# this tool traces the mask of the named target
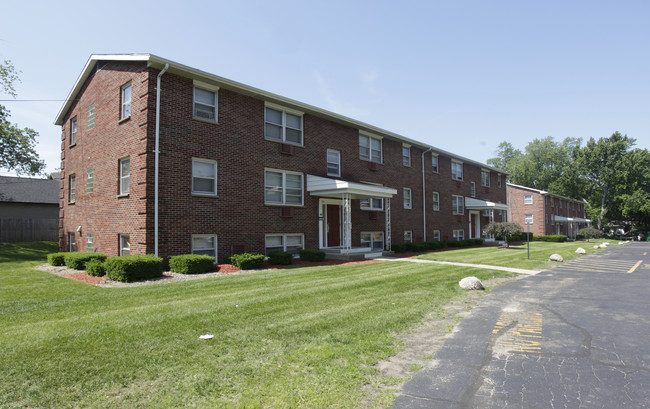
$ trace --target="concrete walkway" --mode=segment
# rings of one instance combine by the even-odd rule
[[[401,261],[419,263],[424,263],[441,264],[466,267],[473,268],[496,270],[528,275],[536,275],[542,271],[515,268],[500,266],[477,264],[462,263],[454,262],[438,261],[409,258],[382,257],[380,258],[375,258],[375,260],[388,261]]]

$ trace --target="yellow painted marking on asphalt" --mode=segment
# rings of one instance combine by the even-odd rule
[[[643,255],[646,256],[647,254],[647,252],[644,252]]]
[[[642,264],[643,260],[639,260],[631,269],[626,272],[628,273],[632,273]]]
[[[504,312],[499,318],[492,332],[494,334],[498,334],[506,328],[509,328],[497,339],[496,344],[502,347],[507,348],[509,352],[536,353],[541,353],[541,343],[543,328],[543,317],[542,313],[521,312]]]

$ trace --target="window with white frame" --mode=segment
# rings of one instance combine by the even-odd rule
[[[525,214],[525,224],[533,224],[533,214]]]
[[[464,196],[452,195],[452,214],[457,215],[463,215],[464,213]]]
[[[265,138],[271,140],[303,146],[303,133],[302,114],[287,112],[288,111],[265,106]]]
[[[458,230],[453,230],[453,240],[456,241],[464,240],[464,230],[460,229],[456,229]]]
[[[130,236],[125,234],[120,234],[119,237],[120,252],[120,256],[126,256],[130,255]]]
[[[294,258],[299,256],[300,250],[304,248],[304,234],[267,234],[265,237],[265,254],[268,256],[271,251],[277,250],[291,253],[294,257]]]
[[[327,176],[341,177],[341,158],[339,150],[327,149]]]
[[[486,170],[481,170],[481,182],[483,187],[490,187],[490,172]]]
[[[473,198],[477,197],[476,196],[476,183],[472,181],[471,183],[470,181],[470,196]]]
[[[440,197],[439,192],[433,192],[432,195],[433,210],[435,211],[439,211],[440,209]]]
[[[217,104],[217,91],[214,89],[210,89],[203,87],[195,86],[194,89],[193,112],[193,117],[199,119],[217,122],[218,115]]]
[[[367,198],[365,199],[360,199],[360,206],[361,210],[382,211],[383,211],[383,198]]]
[[[411,166],[411,149],[410,145],[403,144],[402,149],[402,153],[403,165],[409,167]]]
[[[202,195],[217,195],[217,162],[213,160],[201,159],[194,158],[196,159],[192,159],[192,193]]]
[[[529,194],[524,196],[524,204],[533,204],[533,198],[532,194]]]
[[[404,232],[404,242],[407,243],[411,243],[413,242],[413,238],[412,231],[407,231],[409,230],[405,231]]]
[[[411,209],[412,207],[412,190],[409,188],[403,188],[403,204],[405,209]]]
[[[502,176],[503,175],[499,174],[497,176],[498,187],[501,188],[502,186]]]
[[[432,170],[434,173],[438,173],[439,171],[438,156],[434,154],[432,154]]]
[[[75,252],[76,250],[76,237],[74,232],[69,232],[68,234],[69,252]]]
[[[86,233],[86,247],[85,251],[88,252],[94,252],[94,245],[93,241],[94,241],[92,233]]]
[[[120,119],[125,119],[131,116],[131,111],[132,91],[132,87],[131,83],[121,86],[121,104]]]
[[[361,232],[361,247],[365,247],[370,248],[374,250],[384,250],[384,232]]]
[[[87,177],[86,180],[86,193],[92,193],[94,189],[94,169],[90,168],[92,169],[87,169],[86,173]]]
[[[303,206],[303,173],[265,169],[265,203],[269,204],[295,206]]]
[[[76,174],[71,174],[73,175],[69,175],[68,182],[69,180],[68,193],[68,202],[71,203],[75,203],[76,199]]]
[[[75,117],[70,120],[70,141],[69,145],[71,146],[76,144],[78,126],[77,125],[77,117]]]
[[[130,157],[120,159],[119,164],[119,169],[120,173],[119,180],[120,178],[119,187],[119,195],[128,195],[130,191]]]
[[[451,169],[452,179],[459,180],[463,181],[463,163],[461,162],[452,160],[451,165]]]
[[[212,234],[196,234],[191,236],[191,248],[192,254],[203,255],[214,257],[216,263],[217,257],[217,236]]]
[[[94,128],[95,124],[95,104],[91,104],[88,109],[87,129],[90,130]]]
[[[441,235],[440,230],[434,230],[433,233],[433,241],[440,241],[441,239]]]
[[[373,162],[382,163],[382,139],[366,135],[360,134],[359,137],[359,150],[361,159]]]

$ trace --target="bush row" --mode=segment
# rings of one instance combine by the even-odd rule
[[[417,252],[422,252],[424,251],[442,249],[448,247],[461,247],[478,246],[483,244],[483,239],[465,239],[467,240],[453,241],[441,241],[419,242],[409,243],[411,242],[401,243],[393,243],[391,246],[391,250],[397,253],[410,252],[410,251]]]
[[[556,242],[564,242],[568,239],[566,235],[542,235],[540,236],[536,236],[532,239],[535,241]]]
[[[181,274],[199,274],[209,272],[214,270],[215,258],[207,255],[188,254],[189,255],[184,255],[172,256],[169,262],[171,271]]]

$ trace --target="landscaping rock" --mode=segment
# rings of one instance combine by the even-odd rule
[[[575,253],[578,254],[586,254],[586,250],[580,247],[576,249]]]
[[[598,249],[602,248],[598,245],[596,245],[592,247],[594,247],[594,249]]]
[[[550,256],[550,261],[561,262],[563,262],[563,257],[561,255],[557,254],[554,254]]]
[[[460,287],[467,290],[483,290],[484,288],[481,281],[476,277],[470,276],[472,277],[467,277],[462,279],[459,283]]]
[[[611,244],[607,242],[606,242],[601,244],[601,248],[605,248],[609,246]]]

